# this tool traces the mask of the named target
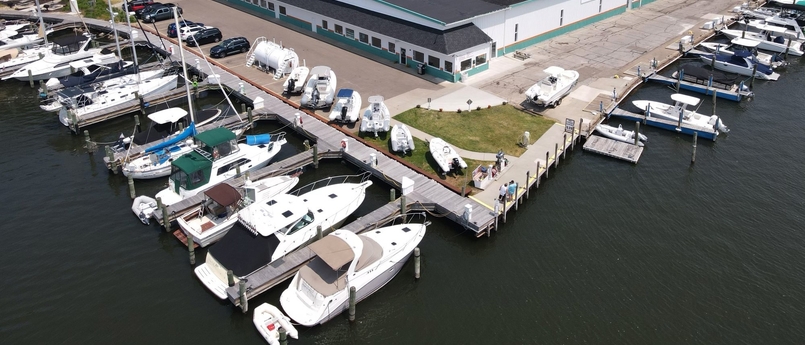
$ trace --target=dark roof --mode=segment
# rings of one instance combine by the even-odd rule
[[[408,10],[449,24],[455,22],[499,10],[513,4],[523,2],[526,0],[431,0],[427,1],[417,0],[385,0],[385,2],[401,7]]]
[[[217,203],[223,206],[229,206],[234,204],[238,202],[241,198],[240,193],[233,187],[226,183],[220,183],[205,191],[204,194]]]
[[[271,262],[271,258],[279,243],[277,237],[272,235],[267,237],[254,234],[238,222],[214,245],[209,250],[210,255],[227,270],[232,270],[235,276],[242,277],[247,275],[267,264]]]
[[[467,24],[447,30],[440,30],[416,24],[400,19],[332,0],[282,0],[284,2],[297,7],[325,15],[331,18],[347,23],[434,51],[445,54],[451,54],[469,48],[493,41],[488,35],[472,23]],[[471,0],[471,3],[486,3],[480,0]],[[459,3],[458,7],[469,8],[470,6]],[[452,2],[449,0],[438,0],[442,2]]]
[[[79,43],[79,42],[83,42],[89,39],[87,36],[80,34],[74,35],[67,35],[51,39],[50,41],[55,44],[61,46],[67,46]]]
[[[171,164],[184,172],[188,175],[200,170],[208,168],[212,166],[212,162],[194,150],[190,152],[181,157],[172,161]]]
[[[200,133],[196,135],[197,139],[206,145],[210,147],[214,147],[222,143],[235,139],[236,135],[230,130],[226,128],[222,127],[211,129]]]

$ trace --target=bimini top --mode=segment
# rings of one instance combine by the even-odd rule
[[[171,165],[179,169],[185,173],[189,175],[193,173],[204,169],[211,168],[212,162],[207,158],[195,151],[192,151],[172,161]]]
[[[337,270],[354,259],[354,253],[349,244],[337,236],[329,235],[313,243],[308,247],[329,266],[334,270]]]
[[[236,139],[236,135],[230,130],[226,128],[222,127],[211,129],[198,134],[196,136],[197,139],[204,144],[209,147],[214,147],[222,143],[227,142],[231,140]]]
[[[786,32],[788,30],[787,29],[782,27],[771,25],[764,25],[760,27],[760,29],[777,34],[781,34]]]
[[[338,92],[336,97],[339,98],[349,98],[353,96],[354,90],[350,89],[340,89]]]
[[[731,41],[732,44],[747,47],[753,48],[758,46],[760,42],[758,41],[737,37],[732,40]]]
[[[561,74],[566,70],[562,68],[557,66],[551,66],[543,70],[544,73],[546,73],[550,75],[559,75]]]
[[[179,108],[174,107],[172,108],[164,109],[148,115],[149,119],[158,124],[174,123],[185,117],[188,114],[186,110]]]
[[[224,206],[228,206],[236,204],[241,198],[241,194],[233,187],[226,183],[220,183],[205,191],[204,194],[211,199],[220,205]]]
[[[89,39],[89,37],[85,35],[65,35],[67,36],[62,36],[51,40],[51,42],[57,45],[61,46],[65,46],[77,44],[85,41]]]
[[[700,101],[700,99],[695,97],[681,94],[672,94],[671,96],[672,100],[689,105],[694,106],[696,106]]]
[[[310,71],[310,75],[317,75],[317,79],[318,77],[320,79],[322,75],[326,75],[328,78],[330,75],[330,71],[331,71],[330,67],[326,66],[314,66]]]

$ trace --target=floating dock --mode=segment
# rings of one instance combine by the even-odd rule
[[[744,85],[742,81],[739,85],[730,85],[714,81],[712,78],[704,79],[699,78],[682,73],[682,79],[663,76],[655,73],[645,78],[646,80],[676,87],[678,84],[678,89],[690,91],[706,95],[711,95],[716,94],[716,97],[732,101],[738,102],[747,97],[753,97],[754,93],[747,90],[742,90]]]
[[[715,141],[719,132],[711,127],[694,127],[684,123],[680,123],[677,121],[666,120],[651,116],[635,113],[617,107],[607,115],[611,116],[639,122],[651,126],[690,135],[694,135],[695,132],[701,138],[709,139]]]
[[[584,150],[589,151],[607,156],[637,164],[638,161],[645,147],[614,140],[595,135],[589,135],[583,147]]]

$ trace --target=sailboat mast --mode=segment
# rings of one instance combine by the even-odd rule
[[[137,81],[139,85],[140,83],[139,64],[137,56],[136,49],[134,41],[134,36],[135,30],[131,26],[130,20],[130,16],[126,12],[126,20],[130,30],[129,39],[132,49],[133,56],[133,60],[135,68],[134,70],[137,77]],[[124,0],[124,9],[128,12],[128,4],[127,0]]]
[[[113,30],[115,38],[115,42],[118,54],[119,59],[122,60],[122,56],[121,49],[119,43],[117,31],[114,23],[114,19],[115,15],[112,8],[111,1],[107,1],[110,15],[110,19],[111,29]]]
[[[183,71],[183,76],[185,81],[185,85],[188,102],[188,109],[190,116],[191,122],[195,122],[194,113],[191,95],[190,84],[188,78],[187,69],[185,61],[184,51],[182,47],[182,41],[180,36],[177,40],[180,54]],[[173,10],[174,15],[175,25],[177,32],[179,32],[180,26],[179,27],[178,10]]]
[[[39,0],[35,0],[37,10],[39,17],[40,29],[42,33],[42,35],[44,39],[45,46],[48,42],[47,38],[47,34],[45,30],[45,27],[41,10]]]

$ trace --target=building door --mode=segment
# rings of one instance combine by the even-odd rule
[[[400,48],[400,64],[406,65],[407,63],[406,49],[404,48]]]

